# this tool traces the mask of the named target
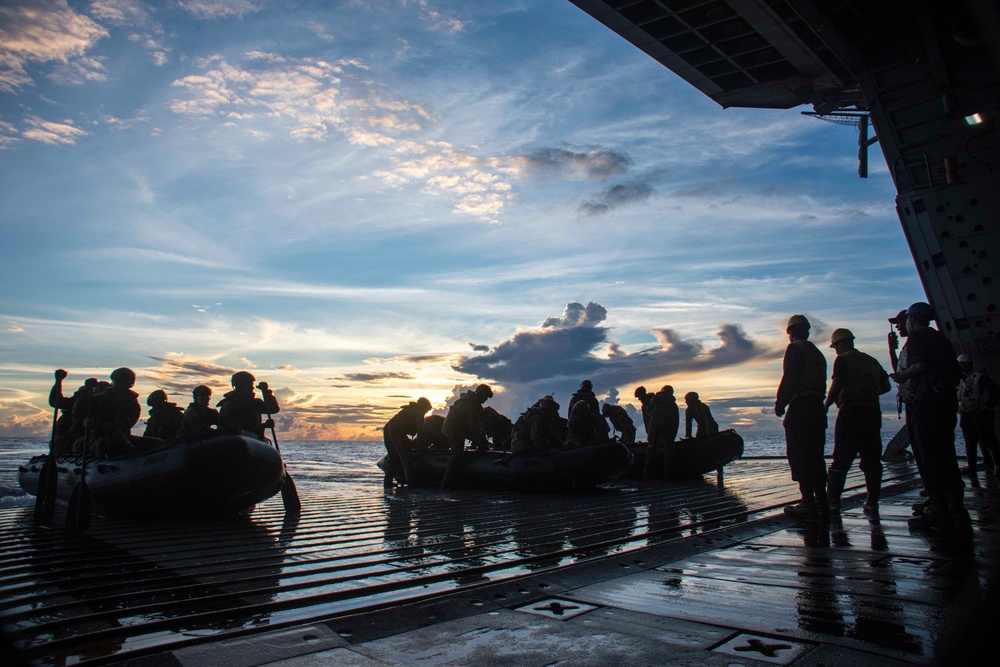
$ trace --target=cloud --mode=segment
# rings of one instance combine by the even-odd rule
[[[721,324],[716,334],[720,344],[709,347],[698,340],[686,339],[674,329],[662,328],[652,330],[656,345],[630,353],[608,338],[610,328],[601,324],[607,319],[607,311],[601,304],[570,302],[561,317],[548,317],[539,328],[519,331],[484,354],[463,356],[453,363],[454,370],[485,380],[503,383],[510,394],[526,405],[535,399],[540,386],[557,386],[589,377],[596,386],[613,387],[643,382],[648,379],[684,372],[713,370],[736,366],[756,359],[780,357],[780,350],[761,345],[750,339],[738,324]],[[610,349],[612,353],[603,357],[595,353],[600,349]]]
[[[262,9],[263,3],[252,0],[179,0],[177,4],[180,8],[201,19],[211,19],[241,17],[246,14],[258,12]]]
[[[519,157],[526,168],[540,172],[560,175],[575,174],[586,179],[601,180],[625,174],[632,162],[630,157],[622,152],[595,150],[584,152],[577,152],[560,148],[543,148]]]
[[[606,213],[623,206],[644,201],[656,192],[649,183],[637,181],[632,183],[618,184],[598,191],[594,194],[594,199],[581,203],[578,210],[587,215],[596,215]]]
[[[85,52],[109,34],[104,28],[86,16],[77,13],[63,0],[25,0],[0,7],[0,92],[15,93],[20,89],[35,84],[27,71],[29,64],[54,62],[67,67],[64,84],[80,82],[67,73],[72,71],[86,79],[100,76],[96,59],[80,60]]]
[[[52,145],[74,145],[77,139],[88,135],[89,133],[73,125],[71,121],[67,120],[61,123],[48,121],[32,116],[24,119],[29,127],[21,133],[24,138]]]
[[[414,375],[406,372],[398,372],[386,371],[384,372],[371,372],[367,373],[361,372],[351,373],[347,373],[343,375],[345,379],[358,382],[371,383],[381,383],[390,380],[395,380],[400,379],[407,380],[414,379]]]
[[[168,62],[172,48],[164,43],[165,28],[150,14],[147,6],[138,0],[93,0],[90,5],[89,11],[92,16],[105,23],[115,26],[124,26],[128,31],[127,39],[140,45],[149,52],[155,65],[162,66]]]

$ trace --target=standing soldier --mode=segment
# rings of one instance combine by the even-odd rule
[[[254,394],[255,377],[250,372],[240,371],[231,376],[232,391],[226,393],[219,403],[219,425],[218,430],[220,434],[238,434],[248,432],[258,439],[265,439],[265,430],[274,426],[272,418],[262,423],[261,415],[279,413],[279,407],[273,393],[265,382],[260,382],[257,386],[263,397],[258,399]]]
[[[488,449],[488,441],[482,428],[483,404],[494,395],[492,390],[487,384],[481,384],[473,391],[464,392],[450,408],[442,428],[443,435],[447,437],[452,455],[441,484],[441,490],[450,490],[453,486],[464,462],[465,441],[470,440],[476,449],[483,450]]]
[[[838,328],[831,335],[831,346],[836,352],[829,392],[825,402],[826,410],[835,402],[839,409],[835,424],[833,457],[828,473],[828,498],[831,510],[838,511],[848,472],[855,458],[860,454],[860,468],[864,473],[867,495],[863,510],[867,514],[877,515],[883,467],[881,460],[881,412],[879,396],[892,390],[888,375],[875,358],[855,349],[853,332],[844,328]]]
[[[907,341],[900,353],[899,370],[890,376],[899,385],[905,401],[906,424],[919,473],[928,496],[920,516],[910,520],[910,526],[917,528],[936,526],[968,526],[971,518],[964,504],[964,487],[957,461],[954,436],[957,419],[957,390],[961,372],[951,344],[943,334],[929,326],[934,311],[926,302],[916,302],[907,309]]]
[[[648,444],[644,468],[644,477],[662,478],[667,468],[672,450],[679,428],[680,418],[673,387],[669,385],[665,385],[652,397],[648,430]]]
[[[430,401],[421,396],[418,400],[402,407],[398,413],[387,422],[383,429],[384,441],[388,456],[384,477],[384,488],[391,491],[394,478],[410,485],[415,484],[416,478],[413,468],[411,451],[413,446],[412,437],[417,436],[423,426],[425,414],[432,408]]]
[[[808,340],[811,326],[806,316],[796,314],[789,319],[786,329],[790,342],[783,357],[783,375],[776,394],[775,413],[778,417],[784,416],[787,455],[793,481],[798,482],[801,498],[799,504],[785,508],[786,513],[803,517],[828,516],[829,510],[826,492],[826,468],[824,460],[825,435],[827,420],[824,399],[826,395],[826,360],[822,353]]]
[[[979,486],[977,474],[977,444],[982,450],[986,474],[991,476],[996,473],[998,449],[998,442],[995,422],[996,414],[995,408],[1000,399],[1000,386],[985,372],[974,371],[971,356],[962,353],[957,359],[962,371],[963,379],[958,388],[959,413],[959,423],[965,442],[970,481],[973,486]]]
[[[634,395],[640,402],[644,428],[645,429],[648,442],[649,424],[649,416],[651,408],[651,402],[654,394],[649,394],[644,386],[639,386],[634,391]]]

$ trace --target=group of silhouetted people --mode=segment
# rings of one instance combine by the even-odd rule
[[[485,383],[462,393],[450,408],[443,422],[437,416],[423,417],[431,408],[430,402],[423,397],[402,407],[386,424],[383,430],[387,458],[383,485],[388,489],[415,479],[411,451],[433,445],[448,447],[453,452],[441,486],[445,489],[452,488],[462,468],[466,441],[476,450],[494,449],[525,455],[549,454],[564,450],[609,442],[614,438],[627,445],[635,444],[636,428],[624,407],[606,402],[602,406],[595,395],[591,380],[584,380],[570,398],[566,418],[560,415],[560,406],[551,395],[543,396],[530,406],[513,422],[483,405],[494,393]],[[640,399],[651,451],[665,449],[676,440],[680,417],[669,385],[655,396],[647,394],[641,386],[635,394]],[[687,396],[687,437],[692,437],[692,424],[696,425],[695,439],[717,434],[719,429],[707,405],[700,401],[697,393],[691,391]],[[653,408],[660,393],[659,408]],[[669,425],[672,404],[673,426]],[[663,463],[662,453],[657,460],[658,465]],[[648,471],[646,476],[659,476]]]
[[[947,337],[929,325],[935,316],[930,305],[919,301],[889,320],[896,330],[889,333],[889,351],[893,372],[888,374],[874,358],[854,348],[854,333],[842,327],[832,331],[830,346],[837,351],[828,392],[825,357],[809,339],[810,323],[803,315],[792,315],[786,327],[790,342],[783,358],[783,375],[776,395],[775,414],[784,417],[787,454],[793,480],[798,483],[801,499],[784,511],[797,516],[828,518],[831,511],[838,511],[848,472],[858,456],[868,495],[862,511],[877,516],[883,468],[880,396],[891,391],[890,378],[898,385],[897,406],[906,419],[906,430],[927,500],[914,505],[913,527],[964,527],[971,521],[964,503],[964,487],[956,454],[954,437],[957,415],[961,415],[968,448],[969,474],[976,485],[976,444],[982,446],[988,475],[996,473],[997,425],[995,408],[1000,398],[1000,387],[984,372],[974,372],[969,355],[957,355]],[[827,427],[827,411],[835,402],[839,409],[834,432],[834,453],[828,470],[824,463],[825,431]],[[900,337],[907,341],[896,355]]]
[[[150,393],[146,402],[150,412],[142,439],[134,438],[130,433],[141,417],[139,395],[132,390],[137,376],[131,369],[123,367],[112,371],[109,382],[89,378],[70,396],[62,396],[62,383],[68,374],[61,369],[55,371],[55,383],[50,391],[49,404],[62,414],[55,421],[52,450],[55,454],[81,454],[85,449],[94,455],[125,456],[136,451],[138,446],[178,438],[192,440],[228,434],[248,434],[261,439],[266,438],[266,429],[275,426],[270,415],[279,412],[278,403],[265,381],[255,386],[262,393],[259,399],[254,392],[255,377],[250,372],[240,371],[231,376],[232,391],[226,393],[216,409],[210,406],[212,391],[207,385],[198,385],[192,391],[192,402],[184,409],[169,401],[165,390],[158,389]],[[262,422],[261,415],[269,416]]]

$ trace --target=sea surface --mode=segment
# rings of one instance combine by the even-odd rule
[[[333,441],[281,440],[278,445],[299,490],[320,491],[331,491],[341,495],[381,492],[382,472],[374,465],[386,453],[382,441]],[[33,505],[35,497],[25,494],[18,484],[18,466],[25,463],[31,456],[47,453],[48,438],[0,438],[0,509]],[[783,434],[767,436],[745,436],[745,457],[770,456],[784,457],[785,447]],[[883,445],[898,431],[896,419],[883,426]],[[832,429],[828,429],[826,451],[827,456],[833,452]],[[957,452],[964,453],[964,449],[959,439]]]

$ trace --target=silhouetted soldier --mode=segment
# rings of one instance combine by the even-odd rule
[[[622,406],[609,404],[605,402],[602,406],[602,414],[621,435],[620,441],[625,444],[635,444],[636,429],[633,422],[626,409]]]
[[[520,415],[514,425],[511,437],[511,452],[517,454],[542,454],[557,451],[562,448],[565,438],[559,413],[559,404],[550,396],[544,396]]]
[[[916,302],[907,309],[907,341],[900,353],[899,370],[890,376],[899,384],[905,401],[906,424],[919,473],[927,494],[927,501],[920,516],[910,520],[910,525],[917,528],[941,525],[968,526],[971,518],[964,504],[964,488],[956,457],[954,435],[957,419],[957,388],[962,374],[950,342],[943,334],[929,326],[934,311],[926,302]]]
[[[232,375],[231,382],[233,390],[226,393],[219,403],[219,433],[228,434],[239,434],[245,431],[260,439],[265,439],[266,428],[273,428],[274,424],[272,418],[262,423],[260,415],[279,413],[279,407],[273,393],[265,382],[258,383],[257,388],[261,390],[262,398],[257,398],[254,394],[255,377],[250,372],[240,371]]]
[[[687,438],[692,438],[692,421],[697,427],[694,437],[699,438],[710,437],[719,433],[719,426],[712,416],[709,406],[701,401],[698,392],[688,392],[685,396],[686,405],[685,416],[686,427],[685,432]]]
[[[998,452],[998,444],[996,428],[996,407],[1000,399],[1000,386],[984,371],[974,371],[971,356],[962,353],[958,358],[963,377],[958,389],[959,413],[959,424],[965,441],[969,476],[973,486],[979,486],[977,474],[977,444],[982,450],[986,474],[992,476],[997,472]]]
[[[483,411],[483,404],[494,394],[489,385],[481,384],[474,390],[463,393],[450,408],[441,431],[448,440],[452,456],[442,481],[441,488],[446,491],[452,488],[464,462],[465,440],[470,440],[475,448],[481,450],[488,450],[488,442],[481,426]]]
[[[210,407],[210,403],[212,392],[211,388],[205,385],[198,385],[192,391],[192,401],[185,410],[182,419],[180,430],[180,436],[190,439],[205,439],[217,435],[217,431],[211,427],[219,425],[219,412],[215,409]]]
[[[865,477],[867,496],[863,511],[868,514],[877,514],[883,468],[881,460],[881,412],[879,396],[891,390],[889,376],[876,359],[854,348],[854,334],[849,329],[837,328],[831,335],[831,346],[836,352],[829,392],[824,405],[827,410],[835,402],[839,409],[835,425],[835,442],[833,456],[828,473],[828,499],[831,510],[839,511],[841,497],[848,473],[856,457],[860,455],[859,466]]]
[[[824,356],[809,339],[810,323],[804,315],[794,315],[789,319],[786,329],[790,342],[784,354],[782,379],[778,388],[775,405],[775,414],[780,417],[784,416],[787,455],[793,481],[798,482],[801,498],[799,504],[785,508],[786,513],[801,516],[828,516],[829,512],[826,484],[827,478],[824,454],[827,419],[825,406],[827,364]]]
[[[416,481],[411,452],[413,445],[411,438],[418,435],[424,423],[424,416],[432,407],[430,401],[423,396],[401,408],[400,411],[388,421],[383,428],[384,442],[388,457],[384,477],[384,489],[392,489],[394,479],[406,484],[412,484]]]
[[[115,370],[110,374],[111,385],[100,391],[95,390],[87,426],[95,437],[94,448],[97,455],[108,454],[114,456],[124,455],[133,452],[135,448],[129,437],[131,430],[141,417],[141,409],[138,399],[138,394],[131,390],[135,383],[136,375],[131,369],[123,367]]]
[[[149,416],[144,433],[144,437],[153,437],[165,440],[176,437],[179,433],[184,411],[175,403],[167,401],[167,394],[162,390],[156,390],[147,397],[147,404],[150,408]]]
[[[644,427],[648,441],[649,425],[649,416],[653,394],[649,394],[644,386],[638,386],[634,392],[634,396],[640,401],[641,411]]]
[[[600,415],[600,405],[593,391],[593,386],[590,380],[582,381],[578,390],[571,396],[567,411],[567,417],[571,413],[574,406],[578,401],[585,401],[590,412]]]
[[[644,469],[644,478],[652,477],[661,478],[669,462],[671,451],[679,429],[680,418],[673,387],[669,385],[665,385],[652,397],[651,402],[648,432],[648,444]]]
[[[83,426],[83,418],[78,421],[74,418],[74,407],[81,400],[85,402],[91,391],[98,381],[94,378],[90,378],[69,397],[63,397],[62,392],[62,382],[68,375],[64,369],[59,369],[54,372],[55,382],[50,392],[49,406],[60,409],[61,413],[56,422],[52,452],[57,455],[72,453],[74,442],[84,435]]]

